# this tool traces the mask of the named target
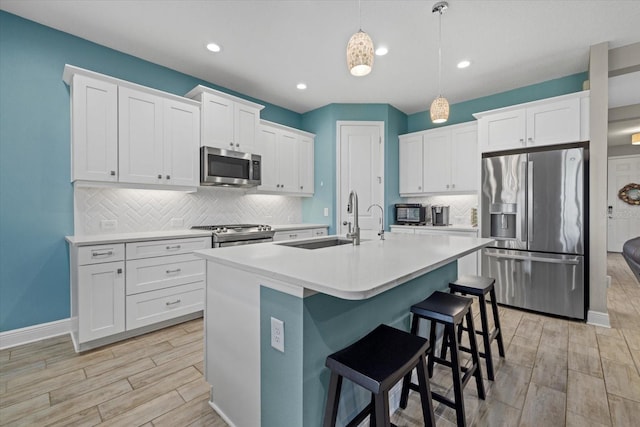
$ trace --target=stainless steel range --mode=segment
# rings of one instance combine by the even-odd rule
[[[269,242],[273,241],[274,232],[269,225],[245,224],[230,224],[228,225],[210,225],[192,226],[192,229],[207,230],[212,230],[212,248]]]

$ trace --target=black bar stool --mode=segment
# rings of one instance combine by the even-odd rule
[[[444,325],[443,345],[451,351],[451,361],[435,356],[434,346],[430,346],[428,364],[429,376],[433,376],[433,367],[435,362],[452,368],[454,395],[453,401],[438,393],[432,392],[433,399],[456,410],[457,426],[462,427],[466,425],[463,395],[463,389],[472,377],[476,379],[477,392],[480,399],[485,400],[485,393],[483,385],[475,334],[468,332],[472,362],[470,367],[462,367],[459,358],[460,339],[455,331],[466,317],[467,324],[471,326],[470,330],[473,330],[473,318],[471,310],[472,299],[438,291],[436,291],[426,299],[410,308],[413,315],[411,330],[412,334],[417,334],[420,319],[431,320],[430,335],[429,340],[434,344],[436,336],[436,326],[438,322]],[[411,382],[411,373],[404,377],[400,404],[400,408],[406,408],[408,397],[409,389],[416,390],[416,385]]]
[[[461,276],[455,281],[449,284],[450,292],[464,295],[471,295],[479,298],[479,305],[481,324],[481,330],[476,330],[475,333],[482,336],[485,351],[478,354],[486,360],[487,374],[489,380],[494,380],[494,371],[491,347],[492,340],[497,340],[499,353],[500,357],[505,357],[505,353],[499,318],[498,310],[494,286],[496,279],[477,276]],[[491,332],[489,329],[487,310],[487,301],[491,304],[492,313],[495,327]],[[488,293],[490,296],[490,302],[485,298]],[[461,350],[468,351],[469,349],[462,347]],[[459,338],[463,330],[459,330]]]
[[[380,325],[366,336],[353,344],[327,357],[326,365],[331,371],[327,402],[324,417],[324,427],[334,427],[336,421],[343,377],[348,379],[368,390],[372,393],[371,401],[347,426],[356,426],[370,415],[370,427],[390,427],[388,392],[400,379],[417,367],[424,422],[425,426],[435,427],[435,421],[428,379],[426,375],[427,365],[425,356],[429,349],[429,342],[425,339],[385,325]]]

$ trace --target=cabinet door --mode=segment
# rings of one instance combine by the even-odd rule
[[[235,103],[231,100],[208,93],[203,93],[201,105],[202,111],[202,134],[201,145],[227,149],[234,149],[234,107]]]
[[[244,105],[240,103],[234,103],[234,136],[235,150],[252,153],[255,149],[257,140],[257,135],[259,124],[259,110]]]
[[[506,112],[498,113],[483,117],[479,121],[479,139],[482,152],[496,151],[506,149],[520,148],[525,145],[526,127],[526,116],[525,109],[519,109]]]
[[[299,193],[307,195],[313,195],[314,191],[314,141],[312,138],[304,136],[299,138],[298,145],[299,183]]]
[[[72,87],[72,163],[71,180],[89,180],[96,181],[117,182],[118,178],[118,98],[117,85],[75,74],[73,78]]]
[[[527,108],[527,146],[535,146],[575,142],[580,141],[580,98],[575,98],[567,100],[555,102],[548,104]]]
[[[452,131],[451,156],[451,191],[479,191],[478,168],[480,161],[477,152],[477,128],[475,123],[473,125],[457,128]]]
[[[299,176],[298,164],[297,139],[295,134],[284,132],[279,134],[277,149],[278,185],[278,190],[286,192],[296,192],[298,188],[298,174]]]
[[[443,192],[451,190],[451,135],[450,131],[446,130],[441,132],[426,133],[423,137],[423,169],[424,183],[423,187],[425,192]]]
[[[163,100],[156,96],[124,87],[119,87],[119,167],[120,171],[119,178],[120,182],[154,184],[163,183],[163,131],[162,110]]]
[[[87,265],[78,268],[78,312],[79,342],[86,342],[125,331],[125,287],[124,262],[110,262],[110,263]]]
[[[279,190],[278,175],[277,156],[278,132],[273,128],[266,126],[261,126],[260,128],[258,144],[256,150],[261,156],[261,184],[257,189],[270,192]]]
[[[399,140],[399,184],[400,194],[411,193],[423,193],[423,139],[422,135],[412,135]]]
[[[199,142],[200,130],[199,126],[200,112],[198,107],[178,101],[166,99],[164,103],[164,147],[163,151],[164,163],[164,179],[166,184],[188,186],[197,186],[199,182]]]

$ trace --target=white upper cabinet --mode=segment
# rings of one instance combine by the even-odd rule
[[[84,183],[107,182],[116,183],[121,187],[187,189],[195,189],[199,183],[200,108],[198,102],[68,65],[64,69],[63,80],[71,86],[72,100],[72,181]]]
[[[589,139],[588,123],[589,119],[589,91],[576,93],[489,111],[473,114],[478,119],[480,148],[482,152],[487,152],[537,146],[541,146],[584,141]]]
[[[298,143],[299,180],[299,190],[301,194],[312,196],[314,192],[314,138],[306,136],[300,136]]]
[[[261,155],[262,184],[256,190],[265,193],[283,193],[296,196],[312,196],[314,191],[314,135],[291,128],[262,120],[256,152]]]
[[[264,106],[215,90],[199,85],[184,96],[201,101],[201,145],[251,153],[255,151],[259,131],[260,113]]]
[[[439,193],[466,193],[478,191],[477,175],[479,160],[477,152],[477,124],[473,122],[409,134],[400,136],[400,162],[399,169],[400,195],[413,195]]]
[[[81,75],[74,75],[71,86],[72,143],[72,158],[71,181],[80,180],[118,182],[118,122],[117,111],[118,93],[116,84]]]

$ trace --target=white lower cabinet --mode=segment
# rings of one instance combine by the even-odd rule
[[[192,254],[193,250],[211,248],[211,237],[198,237],[149,241],[140,241],[79,247],[74,245],[71,249],[71,288],[72,336],[78,352],[148,332],[157,324],[175,319],[179,322],[181,317],[201,311],[204,307],[206,272],[205,261]]]
[[[280,241],[300,239],[304,239],[325,236],[329,233],[327,227],[317,227],[319,228],[307,229],[294,229],[290,230],[278,231],[274,234],[273,239],[275,241]]]

